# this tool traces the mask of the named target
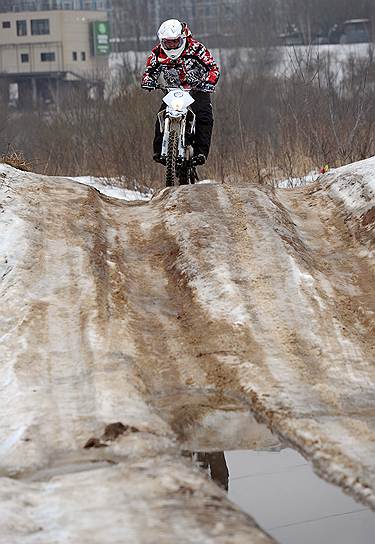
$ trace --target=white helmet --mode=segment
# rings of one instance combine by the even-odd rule
[[[171,19],[164,22],[160,27],[158,32],[158,36],[160,41],[161,46],[166,55],[173,60],[178,59],[184,50],[186,43],[186,37],[183,26],[181,22],[175,19]]]

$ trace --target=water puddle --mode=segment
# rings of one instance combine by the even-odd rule
[[[256,421],[246,400],[231,392],[192,388],[183,390],[165,391],[151,399],[175,431],[184,450],[193,461],[205,469],[213,480],[228,492],[229,499],[254,518],[261,527],[281,544],[375,544],[375,516],[372,511],[342,492],[340,488],[325,482],[314,473],[311,464],[295,451],[287,447],[263,425]]]
[[[204,468],[218,485],[227,490],[229,499],[254,518],[261,527],[281,544],[375,544],[375,516],[373,512],[342,492],[340,488],[325,482],[315,475],[310,464],[300,454],[288,448],[278,451],[253,451],[241,450],[192,454],[194,461]]]

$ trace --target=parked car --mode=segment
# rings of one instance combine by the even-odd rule
[[[371,21],[368,19],[351,19],[353,20],[348,20],[343,23],[341,36],[340,39],[340,44],[361,43],[365,43],[370,42],[372,38],[371,25]]]
[[[330,44],[339,44],[342,33],[342,29],[339,24],[334,24],[330,29],[328,33],[328,40]]]
[[[322,31],[318,31],[314,33],[309,37],[304,35],[295,25],[289,25],[287,32],[283,33],[278,36],[280,46],[281,45],[289,46],[312,45],[324,45],[329,43],[328,36]]]
[[[325,45],[330,43],[330,42],[327,35],[326,35],[322,32],[320,32],[312,36],[311,45]]]
[[[280,45],[291,46],[295,46],[304,45],[304,38],[302,33],[298,29],[295,25],[289,24],[286,32],[278,36]]]

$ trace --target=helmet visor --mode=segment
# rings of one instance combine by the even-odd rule
[[[162,39],[162,45],[165,50],[172,50],[177,49],[182,45],[183,41],[182,37],[179,37],[175,38],[166,38]]]

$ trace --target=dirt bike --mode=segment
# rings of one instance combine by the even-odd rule
[[[158,117],[161,131],[163,135],[161,154],[161,158],[166,167],[165,176],[165,182],[166,186],[193,184],[199,180],[195,166],[192,164],[193,152],[192,140],[195,130],[195,120],[196,116],[190,107],[194,100],[190,93],[191,89],[175,88],[168,88],[161,86],[157,87],[167,92],[163,100],[167,106],[166,109],[159,112]]]

